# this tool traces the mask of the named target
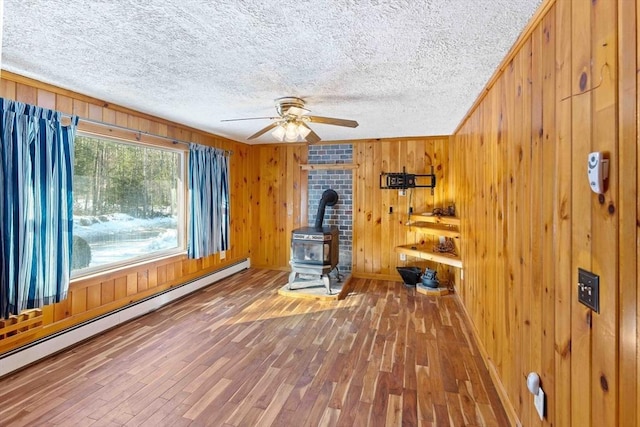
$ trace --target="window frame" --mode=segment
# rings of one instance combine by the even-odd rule
[[[126,134],[119,136],[81,129],[79,128],[76,133],[76,137],[88,137],[131,146],[156,149],[178,154],[180,158],[179,162],[178,193],[178,206],[177,233],[178,247],[156,251],[150,254],[138,256],[121,261],[93,267],[88,267],[71,272],[70,278],[72,282],[103,274],[106,274],[131,267],[145,264],[187,253],[187,225],[188,217],[187,212],[188,188],[187,175],[188,149],[184,144],[174,143],[163,141],[158,137],[131,132],[122,132]]]

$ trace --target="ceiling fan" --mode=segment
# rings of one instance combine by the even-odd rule
[[[304,107],[305,103],[303,99],[296,97],[283,97],[275,99],[275,105],[278,116],[274,117],[259,117],[221,120],[224,122],[233,121],[267,119],[275,121],[247,138],[250,140],[257,138],[270,131],[273,130],[272,135],[280,141],[295,142],[301,140],[305,140],[310,143],[320,142],[321,138],[308,126],[308,123],[316,123],[334,125],[354,128],[358,126],[358,121],[309,115],[310,111]]]

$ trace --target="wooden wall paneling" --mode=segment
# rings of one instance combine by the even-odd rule
[[[487,351],[491,360],[493,370],[497,371],[496,358],[495,323],[495,299],[497,288],[495,249],[495,213],[493,204],[495,188],[495,135],[496,130],[495,121],[497,116],[495,99],[496,93],[492,91],[483,102],[483,143],[485,148],[482,153],[482,195],[481,199],[483,215],[481,228],[483,236],[491,236],[491,238],[484,237],[481,243],[484,264],[484,268],[481,274],[482,278],[482,297],[485,302],[482,316],[485,323],[484,336]]]
[[[473,299],[475,307],[474,314],[474,324],[477,325],[479,335],[484,345],[486,338],[484,312],[485,292],[483,292],[486,281],[482,268],[485,264],[486,250],[482,236],[486,236],[484,227],[484,223],[487,215],[484,208],[484,177],[483,173],[484,155],[484,144],[485,136],[482,132],[485,112],[484,107],[485,100],[478,109],[474,124],[473,155],[478,164],[470,169],[475,175],[467,197],[472,199],[474,203],[471,211],[464,217],[472,221],[470,226],[474,231],[475,235],[473,251],[464,258],[475,263],[472,273]],[[471,159],[471,164],[475,160]]]
[[[110,124],[114,125],[116,121],[116,111],[103,106],[102,111],[102,121],[107,124]],[[163,135],[157,130],[157,126],[152,125],[151,128],[151,132],[152,132],[158,135]]]
[[[141,293],[145,291],[149,288],[148,279],[148,271],[146,268],[145,270],[139,271],[137,274],[137,293]]]
[[[444,169],[442,163],[439,162],[436,144],[438,140],[430,139],[421,144],[417,140],[415,171],[420,174],[429,174],[433,165],[436,177],[443,178]],[[445,193],[444,188],[445,184],[441,179],[439,188],[437,184],[432,194],[430,189],[426,189],[417,190],[417,200],[414,204],[414,212],[418,213],[432,212],[434,207],[446,207],[444,198]],[[426,262],[429,268],[436,270],[438,277],[441,281],[446,281],[449,277],[449,268],[445,265],[433,262]],[[432,247],[438,242],[438,237],[427,233],[422,232],[420,235],[420,241],[424,241],[428,247]]]
[[[572,216],[572,146],[571,105],[572,77],[571,44],[572,25],[571,14],[572,2],[562,0],[555,8],[556,17],[555,24],[556,90],[555,94],[556,104],[556,152],[555,156],[556,168],[554,223],[555,240],[553,252],[556,258],[555,271],[555,319],[554,326],[555,346],[554,395],[549,398],[548,403],[554,406],[553,411],[555,425],[571,425],[571,346],[571,322],[572,290],[574,286],[571,261],[572,257],[572,241],[571,232]]]
[[[465,260],[474,264],[469,265],[469,275],[472,280],[468,281],[471,291],[470,297],[473,305],[471,316],[484,346],[486,342],[484,322],[484,299],[485,295],[482,291],[485,280],[482,276],[481,266],[485,264],[482,236],[486,236],[483,225],[486,217],[482,202],[484,193],[483,182],[483,172],[484,138],[482,133],[484,112],[483,107],[484,101],[477,110],[472,119],[472,128],[473,136],[470,149],[467,153],[469,157],[468,170],[475,176],[471,177],[470,186],[467,190],[466,199],[472,203],[463,216],[469,223],[469,227],[473,234],[469,233],[469,238],[462,239],[468,244],[473,241],[472,250],[467,254],[463,255]]]
[[[577,267],[591,270],[591,191],[584,177],[584,161],[591,149],[591,100],[589,92],[584,93],[593,83],[591,64],[591,11],[588,3],[572,3],[572,99],[572,211],[580,215],[580,221],[572,221],[572,282],[577,284]],[[571,300],[572,304],[571,377],[571,393],[579,393],[583,396],[591,396],[591,335],[590,330],[591,312],[577,301],[577,287],[573,287]],[[572,397],[571,406],[571,425],[591,425],[592,420],[591,415],[592,404],[590,398],[576,399]]]
[[[393,248],[385,248],[381,246],[382,234],[387,232],[387,230],[383,230],[381,225],[382,205],[382,191],[379,187],[379,185],[375,185],[375,179],[370,179],[370,192],[366,193],[371,195],[371,227],[370,234],[373,236],[371,262],[371,272],[374,274],[381,274],[381,259],[383,251],[389,251]],[[378,175],[382,169],[381,146],[384,144],[374,143],[371,148],[372,156],[372,166],[371,177]]]
[[[617,104],[617,17],[616,2],[597,2],[591,4],[593,20],[592,31],[592,71],[602,83],[592,93],[592,150],[603,151],[610,156],[608,187],[603,203],[599,203],[596,195],[591,193],[592,237],[592,267],[594,272],[600,276],[600,313],[592,316],[592,422],[596,425],[618,425],[617,409],[618,397],[618,380],[617,363],[610,363],[618,360],[618,215],[618,195]],[[608,72],[602,69],[608,67]]]
[[[235,258],[249,253],[251,228],[251,217],[252,205],[250,202],[250,164],[248,156],[248,148],[245,146],[238,146],[234,148],[234,153],[230,160],[230,168],[234,172],[231,177],[231,184],[233,189],[230,200],[231,204],[231,222],[233,233],[231,238],[232,248],[232,256]]]
[[[282,269],[288,269],[290,237],[291,230],[298,226],[307,224],[307,218],[296,218],[288,206],[299,206],[297,213],[302,213],[302,205],[308,200],[301,200],[303,192],[297,190],[306,175],[300,168],[301,160],[307,161],[306,145],[295,144],[279,145],[273,144],[252,146],[250,150],[252,168],[251,175],[251,198],[252,202],[251,217],[253,231],[251,235],[251,253],[252,265],[262,267]]]
[[[103,109],[101,106],[94,104],[89,104],[88,113],[88,118],[92,120],[98,121],[102,121],[103,120],[102,115]],[[148,132],[149,130],[147,129],[143,129]]]
[[[620,251],[619,256],[619,355],[619,388],[620,404],[618,410],[620,426],[640,426],[640,418],[638,413],[640,378],[638,340],[639,307],[638,279],[640,272],[639,263],[640,244],[637,221],[640,210],[638,194],[639,179],[638,164],[638,86],[637,71],[639,52],[637,25],[639,9],[637,2],[621,0],[618,3],[618,76],[619,116],[618,161],[619,177],[618,206],[619,220],[618,235]],[[635,56],[628,54],[635,51]]]
[[[274,254],[274,261],[276,266],[288,266],[290,245],[290,233],[293,228],[293,217],[287,218],[287,200],[288,193],[292,191],[295,184],[295,178],[292,176],[287,176],[288,164],[288,159],[290,150],[286,147],[282,147],[279,151],[279,157],[278,164],[281,166],[278,168],[276,184],[274,187],[275,205],[274,220],[275,218],[273,238],[274,237],[273,246],[269,247],[270,252]],[[284,237],[289,235],[289,238]]]
[[[542,116],[541,153],[542,169],[540,173],[542,180],[541,190],[542,230],[541,262],[540,266],[542,279],[540,300],[541,308],[541,326],[540,330],[541,348],[540,373],[544,389],[549,401],[553,401],[556,395],[555,390],[555,306],[555,290],[557,285],[555,281],[556,257],[554,252],[555,234],[554,222],[555,188],[558,177],[555,156],[556,152],[555,121],[556,117],[555,76],[556,69],[555,48],[556,39],[555,28],[555,8],[551,8],[544,17],[541,24],[542,32]],[[556,405],[548,405],[546,411],[548,419],[555,420]]]
[[[308,147],[303,144],[291,148],[286,156],[287,160],[287,164],[291,163],[291,168],[294,172],[293,175],[286,177],[287,198],[282,202],[285,207],[292,202],[301,209],[308,204],[307,198],[302,199],[302,192],[295,190],[296,188],[300,188],[304,178],[305,181],[309,171],[303,171],[300,167],[301,161],[307,162]],[[281,252],[284,264],[288,267],[290,255],[290,242],[291,230],[308,224],[308,218],[297,218],[292,215],[284,217],[287,225],[284,237],[286,250]]]
[[[517,305],[514,298],[516,287],[514,282],[515,244],[513,237],[515,231],[515,222],[512,213],[515,207],[514,177],[515,173],[515,164],[512,146],[514,138],[515,90],[514,86],[515,78],[515,65],[513,59],[508,65],[502,78],[503,84],[501,104],[503,106],[500,132],[499,137],[502,168],[504,172],[502,179],[501,192],[502,204],[499,216],[502,222],[501,233],[501,248],[503,255],[501,276],[504,283],[505,296],[502,311],[500,315],[502,330],[500,340],[503,372],[505,376],[503,383],[506,393],[510,396],[516,396],[518,380],[517,369],[514,360],[515,356],[512,331],[515,325],[515,313]]]
[[[115,280],[107,280],[101,283],[100,284],[100,305],[112,303],[115,299],[116,289],[116,285]]]
[[[37,105],[38,105],[44,108],[52,109],[56,110],[56,97],[55,93],[42,89],[37,89]]]
[[[632,2],[574,2],[558,0],[551,5],[546,4],[528,39],[523,37],[510,65],[507,60],[458,129],[451,157],[464,170],[453,174],[463,219],[461,246],[464,263],[465,283],[459,293],[498,378],[502,382],[517,417],[526,425],[540,424],[522,379],[531,369],[540,372],[549,407],[543,424],[568,425],[638,425],[639,392],[638,351],[638,223],[638,99],[637,94],[638,6]],[[584,176],[584,159],[591,150],[605,151],[611,157],[611,182],[602,202],[590,190]],[[577,267],[592,270],[601,277],[601,313],[594,314],[577,302]],[[501,260],[500,220],[489,223],[483,218],[500,205],[504,196],[506,248]],[[504,300],[482,282],[488,279],[507,291]],[[511,359],[502,340],[506,335],[518,349]],[[503,185],[504,174],[514,174],[515,185]],[[494,140],[495,123],[501,124],[498,140]],[[516,306],[511,315],[506,308],[512,300]],[[496,246],[488,240],[494,228]],[[508,141],[509,147],[501,148],[502,141]],[[508,80],[513,66],[513,84]],[[510,131],[512,118],[516,135]],[[637,55],[628,61],[630,51]],[[505,98],[496,104],[496,96]],[[514,363],[511,371],[505,363]]]
[[[529,364],[524,368],[538,373],[542,371],[542,335],[542,268],[542,254],[544,242],[542,215],[542,194],[544,167],[542,156],[543,115],[543,76],[542,72],[543,50],[543,39],[542,24],[535,28],[532,35],[532,52],[531,79],[532,93],[531,144],[530,148],[531,162],[531,176],[537,183],[530,186],[530,206],[529,215],[531,220],[530,241],[530,263],[531,281],[529,289],[528,300],[530,307],[529,327],[530,331],[530,342],[529,346],[530,356]],[[531,405],[527,405],[529,416],[522,421],[526,425],[538,425],[540,421]]]
[[[365,241],[364,237],[366,233],[365,226],[365,191],[363,191],[367,177],[366,172],[366,164],[364,164],[365,143],[358,143],[353,145],[353,149],[354,163],[360,164],[360,167],[354,171],[353,206],[353,217],[354,221],[353,228],[353,248],[352,252],[353,272],[364,272],[364,247]]]
[[[508,310],[508,302],[511,297],[511,289],[508,285],[507,274],[507,221],[506,217],[508,168],[506,161],[507,157],[507,142],[506,137],[508,130],[508,113],[509,105],[506,101],[507,88],[513,85],[507,72],[497,81],[498,89],[495,99],[496,104],[495,110],[499,112],[496,127],[495,141],[496,145],[495,170],[495,207],[494,212],[495,222],[495,238],[496,274],[498,289],[495,298],[496,303],[495,316],[496,344],[496,362],[501,375],[505,379],[504,384],[509,384],[513,382],[513,375],[510,365],[510,357],[507,330],[510,323],[510,314]]]
[[[406,235],[405,227],[407,215],[406,213],[408,209],[406,196],[402,197],[397,190],[384,190],[384,193],[389,197],[390,203],[394,209],[393,214],[388,215],[389,219],[389,227],[387,228],[389,237],[389,243],[387,257],[389,262],[387,268],[392,275],[396,275],[395,267],[406,264],[407,262],[400,261],[399,256],[392,248],[405,243],[404,239]],[[391,172],[401,170],[400,147],[398,143],[394,144],[383,144],[387,149],[388,157],[383,155],[383,161],[387,161],[388,167],[380,171]],[[379,188],[379,175],[376,182]]]
[[[436,238],[406,226],[410,206],[417,213],[431,210],[436,205],[444,207],[445,203],[439,195],[451,191],[444,188],[432,195],[429,189],[419,188],[406,190],[406,196],[398,196],[398,190],[379,190],[380,172],[401,172],[404,166],[408,173],[424,174],[430,171],[429,165],[434,162],[436,145],[440,142],[439,157],[448,158],[448,137],[434,137],[432,138],[405,138],[375,140],[353,141],[354,153],[354,162],[360,166],[354,171],[353,238],[354,255],[353,262],[355,275],[377,277],[399,280],[396,267],[402,265],[417,265],[422,268],[427,263],[410,257],[405,261],[400,261],[393,247],[413,242],[434,243]],[[435,264],[429,263],[430,268],[441,268]],[[393,206],[393,213],[389,214],[389,206]],[[443,170],[447,167],[441,164],[439,169]],[[443,270],[444,279],[447,272]]]
[[[272,171],[274,170],[273,165],[273,160],[268,157],[276,147],[257,146],[251,148],[252,154],[251,159],[252,163],[253,177],[251,188],[252,200],[252,223],[255,227],[252,236],[251,253],[252,263],[257,266],[268,263],[268,257],[266,248],[270,244],[269,240],[273,232],[271,228],[273,219],[273,205],[268,198]],[[268,225],[264,221],[271,221]]]
[[[89,106],[87,102],[76,99],[74,99],[73,102],[73,114],[74,114],[80,117],[88,117],[89,115]]]
[[[418,147],[415,140],[409,139],[402,143],[401,148],[402,164],[399,171],[402,171],[402,167],[406,167],[407,173],[419,173],[416,157],[425,158],[423,146]],[[409,210],[412,209],[414,213],[421,213],[430,208],[425,203],[423,192],[429,190],[410,189],[406,191],[407,205],[407,221],[410,217]],[[417,229],[412,229],[407,227],[403,227],[405,235],[404,239],[408,242],[413,242],[423,244],[427,244],[430,236],[426,236]],[[415,265],[420,267],[424,270],[428,265],[429,269],[434,267],[433,263],[422,261],[408,257],[408,265]],[[431,159],[428,159],[427,162],[431,163]]]
[[[498,240],[498,215],[497,211],[498,187],[498,172],[501,165],[497,164],[498,156],[498,131],[500,119],[500,89],[502,80],[498,79],[495,86],[495,90],[489,95],[485,104],[489,113],[485,115],[485,122],[487,131],[485,142],[487,148],[484,166],[485,192],[485,235],[493,237],[485,239],[487,249],[485,277],[485,296],[487,303],[485,310],[487,349],[497,372],[502,373],[501,356],[498,349],[499,333],[499,302],[500,298],[499,294],[503,292],[501,279],[498,274],[498,249],[501,244]]]
[[[87,303],[86,304],[86,309],[89,310],[95,309],[101,305],[101,300],[102,296],[101,287],[100,283],[96,283],[86,288],[87,293],[86,298]]]
[[[300,167],[300,159],[298,150],[288,151],[282,153],[285,168],[282,168],[281,180],[286,183],[281,189],[279,229],[280,234],[287,236],[291,236],[291,231],[301,225],[299,218],[296,218],[292,205],[298,206],[298,211],[302,203],[299,192],[300,178],[302,171]],[[287,266],[290,258],[290,240],[287,246],[278,251],[280,256],[280,263]],[[290,179],[290,183],[286,182]],[[297,199],[298,203],[294,203]]]
[[[18,83],[16,87],[16,98],[21,102],[28,103],[33,105],[37,105],[37,88],[29,85],[26,85],[22,83]]]
[[[452,139],[450,149],[452,149],[454,160],[452,167],[452,172],[455,178],[454,189],[457,213],[460,217],[461,226],[461,235],[467,236],[467,239],[461,239],[459,245],[461,258],[464,262],[461,272],[461,281],[459,285],[456,289],[463,303],[467,308],[467,312],[471,314],[470,305],[470,294],[471,290],[468,285],[470,282],[470,267],[473,263],[473,259],[467,259],[466,254],[470,253],[473,240],[473,231],[470,230],[470,221],[468,217],[469,212],[468,193],[471,183],[467,172],[471,171],[469,161],[469,155],[465,156],[464,151],[471,151],[472,147],[469,120],[461,129],[461,133]]]
[[[509,341],[511,345],[512,359],[512,367],[515,377],[511,383],[506,385],[510,398],[515,408],[521,413],[525,393],[527,392],[520,378],[523,355],[521,351],[523,326],[522,309],[523,296],[521,255],[521,240],[515,236],[521,236],[521,221],[519,217],[520,207],[519,190],[522,180],[521,164],[523,152],[523,140],[520,125],[523,120],[523,98],[525,81],[523,79],[523,55],[521,51],[513,59],[512,63],[513,77],[511,90],[507,89],[507,100],[513,99],[512,106],[508,111],[508,130],[506,140],[508,154],[507,159],[510,171],[509,175],[507,219],[508,225],[507,233],[508,239],[508,275],[509,285],[512,289],[511,313],[509,333]]]
[[[53,312],[54,310],[53,319],[54,323],[62,320],[70,316],[71,308],[70,309],[71,292],[69,292],[67,298],[59,303],[53,304]]]
[[[72,290],[69,295],[71,302],[71,315],[73,316],[78,315],[87,311],[87,288],[81,288],[83,289]]]
[[[16,82],[4,79],[0,79],[0,96],[9,99],[17,99],[16,90]]]
[[[442,139],[430,141],[433,148],[432,160],[437,181],[434,195],[429,199],[433,203],[437,202],[441,207],[445,208],[451,205],[455,206],[455,202],[452,191],[452,176],[450,164],[452,163],[449,150],[450,144],[449,138],[442,138]],[[459,269],[450,267],[443,264],[437,264],[438,276],[442,284],[447,284],[452,287],[459,281]],[[456,246],[456,252],[460,255],[459,239],[453,239]],[[434,245],[438,243],[438,236],[432,236]],[[426,194],[430,196],[430,191],[426,189]],[[428,166],[425,173],[430,173]],[[459,212],[455,213],[459,218]]]
[[[381,203],[380,214],[380,226],[381,234],[380,245],[382,249],[380,256],[380,271],[390,271],[392,263],[391,259],[397,257],[395,251],[389,249],[397,246],[393,243],[393,216],[389,212],[390,207],[393,206],[392,197],[393,190],[378,190],[380,193]],[[390,171],[391,147],[389,144],[381,144],[380,165],[380,171]],[[397,209],[396,205],[394,208]]]
[[[520,351],[522,355],[519,373],[524,378],[531,369],[532,358],[530,346],[533,334],[531,316],[532,311],[531,302],[532,289],[531,262],[531,229],[532,225],[531,218],[532,207],[531,202],[532,180],[533,176],[531,155],[532,113],[533,94],[532,89],[532,42],[530,38],[523,46],[520,56],[522,76],[522,110],[520,140],[520,145],[517,153],[519,161],[518,169],[519,174],[516,180],[518,185],[516,221],[520,236],[518,247],[518,258],[520,262],[517,280],[519,281],[522,290],[521,297],[521,321],[522,335]],[[530,395],[521,381],[518,412],[521,420],[526,423],[531,417],[532,406]]]
[[[374,190],[373,183],[370,178],[376,173],[376,166],[374,161],[373,142],[367,142],[365,145],[365,150],[364,167],[368,178],[364,183],[364,191],[366,203],[364,213],[365,214],[364,221],[364,273],[373,274],[373,265],[374,249],[373,245],[375,232],[374,228],[372,198]]]
[[[127,280],[126,276],[120,276],[114,280],[114,300],[116,301],[124,299],[127,297]],[[165,270],[166,272],[166,265]]]

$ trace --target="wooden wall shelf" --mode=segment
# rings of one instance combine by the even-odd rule
[[[300,168],[303,170],[350,170],[357,169],[360,165],[351,163],[347,164],[339,164],[333,163],[331,164],[300,164]]]
[[[432,223],[420,221],[410,222],[406,224],[415,231],[420,231],[431,235],[448,237],[458,239],[460,238],[460,232],[458,227],[453,227],[449,225],[444,224]]]
[[[430,248],[425,246],[414,244],[409,244],[396,247],[396,252],[405,254],[413,257],[436,262],[459,268],[462,268],[462,262],[459,256],[453,255],[449,253],[443,253],[435,252]]]
[[[430,235],[446,237],[456,239],[460,239],[460,218],[456,217],[431,215],[411,214],[409,220],[406,225],[413,229]],[[462,262],[459,256],[448,253],[435,252],[432,247],[416,244],[408,244],[396,247],[396,252],[405,254],[409,256],[448,265],[458,268],[462,268]]]
[[[452,216],[440,216],[434,215],[414,214],[410,214],[410,222],[414,221],[417,222],[424,222],[432,224],[442,224],[460,227],[460,218]]]

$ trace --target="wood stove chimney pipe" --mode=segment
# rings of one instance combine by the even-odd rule
[[[315,221],[315,229],[322,229],[326,206],[333,206],[337,203],[338,199],[338,194],[332,189],[328,189],[323,192],[318,208]]]

